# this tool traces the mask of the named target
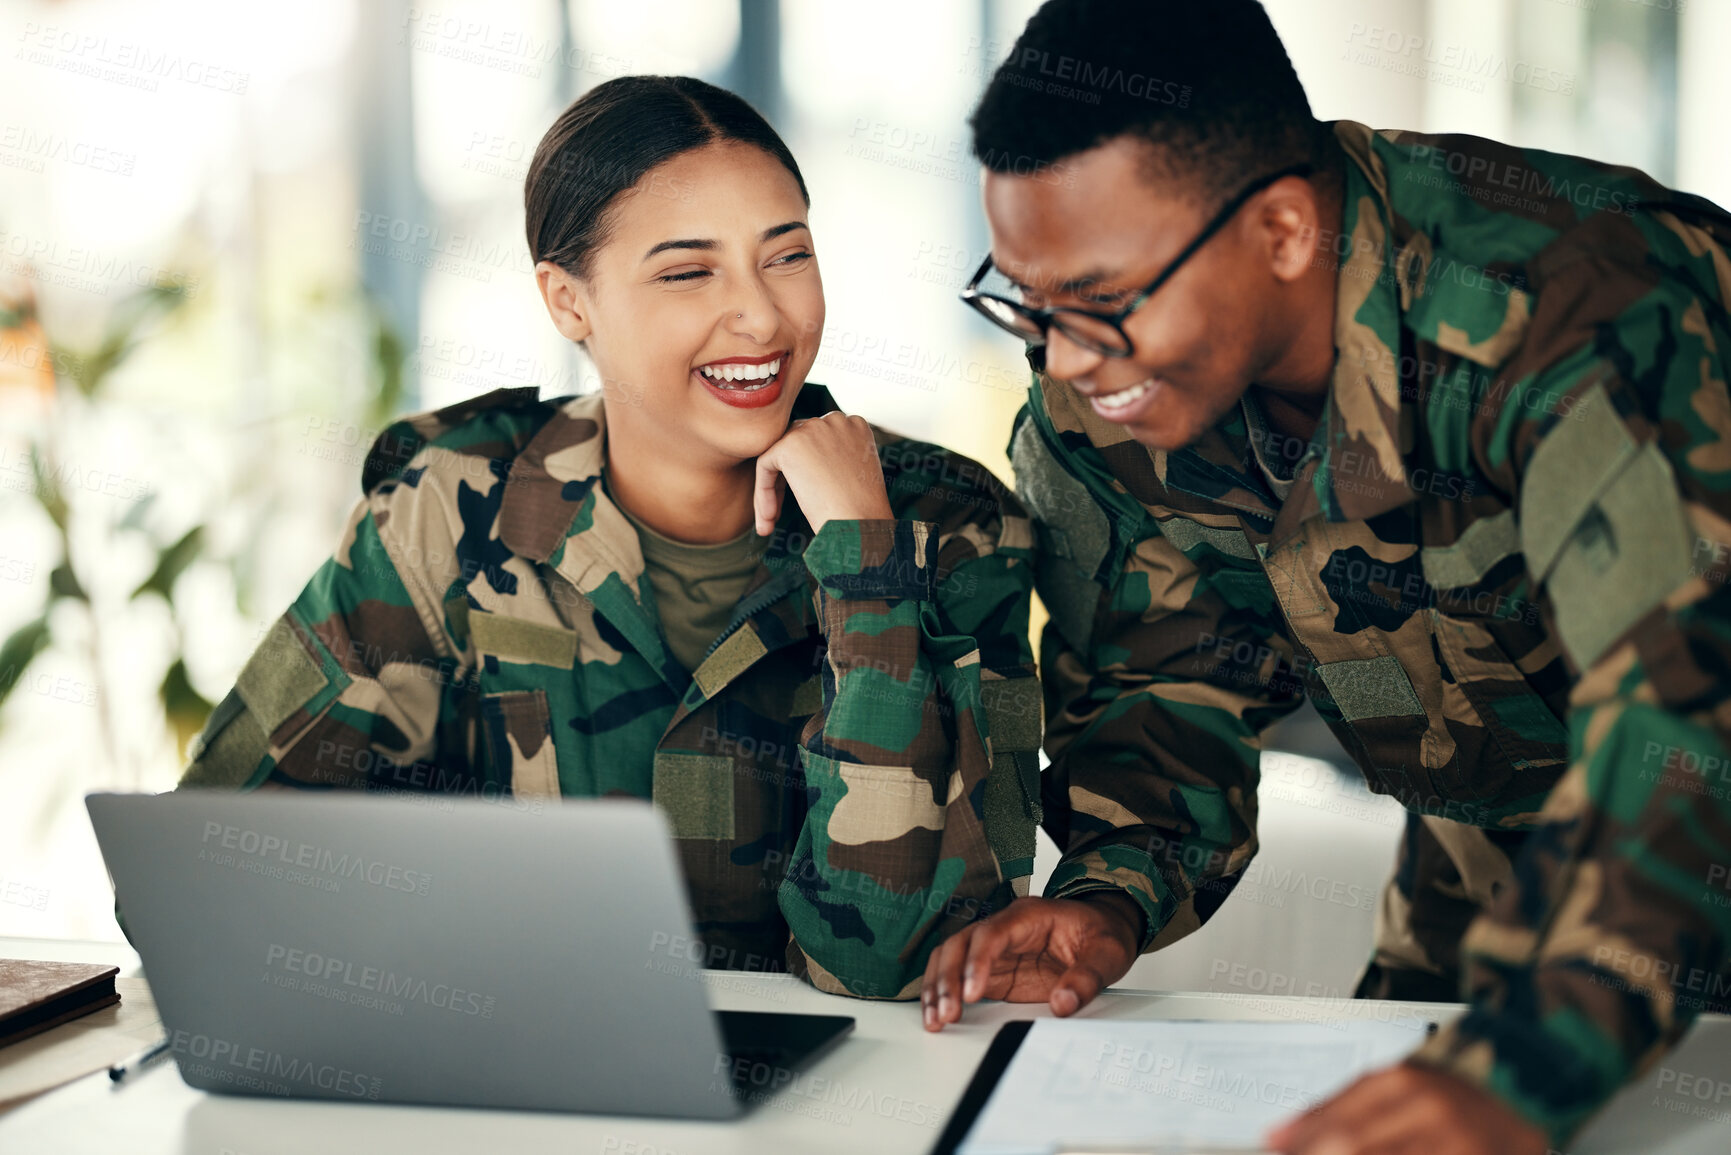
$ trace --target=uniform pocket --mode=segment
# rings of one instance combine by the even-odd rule
[[[1449,614],[1438,608],[1433,624],[1439,651],[1453,680],[1444,682],[1445,711],[1456,696],[1472,707],[1473,716],[1493,740],[1481,746],[1477,767],[1466,767],[1461,777],[1464,791],[1478,798],[1516,800],[1550,788],[1568,760],[1568,731],[1541,695],[1534,690],[1499,636],[1507,632],[1484,620]],[[1554,644],[1534,630],[1540,651],[1554,652]]]
[[[493,780],[501,787],[509,787],[514,797],[559,798],[560,790],[556,756],[550,723],[550,715],[545,691],[537,690],[485,694],[481,700],[483,720]]]
[[[1522,803],[1549,789],[1568,760],[1568,729],[1529,678],[1549,670],[1552,677],[1559,672],[1557,642],[1546,630],[1536,603],[1527,596],[1527,572],[1511,512],[1475,522],[1454,546],[1423,550],[1424,573],[1436,593],[1431,626],[1446,673],[1443,680],[1444,708],[1456,737],[1461,766],[1459,785],[1462,794],[1486,802]]]

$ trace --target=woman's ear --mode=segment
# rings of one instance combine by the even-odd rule
[[[566,338],[575,342],[583,342],[592,332],[589,297],[586,287],[579,279],[553,262],[544,260],[537,263],[534,268],[538,287],[555,327]]]

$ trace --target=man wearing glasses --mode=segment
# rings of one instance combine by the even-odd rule
[[[1194,931],[1221,905],[1254,853],[1259,732],[1309,697],[1375,789],[1403,802],[1409,818],[1360,996],[1468,1001],[1467,1013],[1414,1054],[1269,1137],[1285,1152],[1540,1151],[1565,1140],[1731,990],[1731,400],[1725,374],[1731,343],[1731,216],[1632,171],[1462,136],[1423,136],[1317,122],[1277,35],[1255,0],[1051,0],[1030,22],[972,117],[993,249],[963,299],[1027,343],[1037,378],[1011,438],[1019,491],[1040,522],[1047,731],[1046,825],[1065,854],[1047,889],[952,938],[931,960],[923,990],[927,1029],[941,1029],[978,997],[1045,1002],[1065,1016],[1125,974],[1135,957]],[[1063,181],[1018,177],[1017,168],[1061,166]]]

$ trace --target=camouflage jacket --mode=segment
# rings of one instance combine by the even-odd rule
[[[892,998],[915,997],[930,950],[948,934],[1027,892],[1037,818],[1040,697],[1027,635],[1032,584],[1031,525],[1014,496],[982,466],[939,447],[876,432],[895,521],[830,521],[814,536],[791,495],[729,626],[690,674],[666,652],[635,531],[598,482],[605,459],[601,395],[537,401],[534,388],[507,390],[395,423],[374,444],[364,466],[363,493],[337,549],[271,629],[194,744],[182,787],[331,789],[474,795],[521,807],[610,794],[652,800],[670,822],[708,966],[793,970],[829,992]],[[810,417],[836,408],[823,387],[807,383],[793,412]]]
[[[1196,444],[1171,454],[1141,447],[1063,383],[1040,374],[1010,444],[1019,493],[1037,520],[1039,591],[1052,616],[1040,647],[1048,720],[1046,824],[1065,853],[1047,894],[1122,886],[1148,914],[1147,950],[1193,931],[1218,907],[1255,851],[1259,732],[1308,695],[1375,789],[1415,810],[1490,829],[1531,830],[1512,885],[1474,923],[1463,944],[1471,1007],[1419,1055],[1489,1088],[1560,1139],[1683,1033],[1708,994],[1731,992],[1731,772],[1725,736],[1731,713],[1731,417],[1725,354],[1731,346],[1731,220],[1705,200],[1669,191],[1636,172],[1467,137],[1380,133],[1343,121],[1344,221],[1327,260],[1337,264],[1336,363],[1322,422],[1307,443],[1271,432],[1252,394]]]

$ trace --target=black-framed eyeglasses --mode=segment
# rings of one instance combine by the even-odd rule
[[[1305,176],[1312,170],[1310,164],[1296,164],[1259,178],[1230,199],[1204,227],[1126,307],[1114,313],[1067,307],[1035,307],[999,294],[979,291],[979,285],[994,266],[989,254],[960,295],[960,299],[996,325],[1034,345],[1044,345],[1049,327],[1055,327],[1074,343],[1106,357],[1121,358],[1130,356],[1134,348],[1122,325],[1255,195],[1286,176]]]

